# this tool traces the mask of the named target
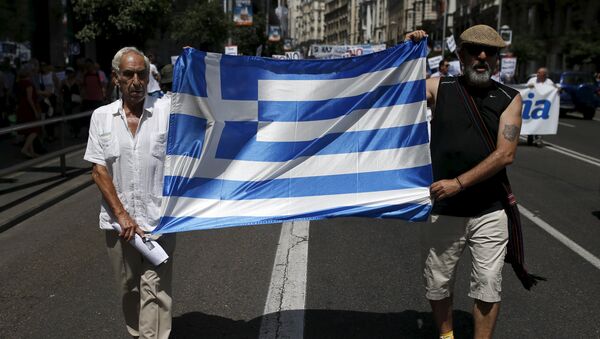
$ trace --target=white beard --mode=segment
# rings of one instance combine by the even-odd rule
[[[478,87],[483,86],[487,86],[490,82],[491,77],[492,73],[489,67],[482,73],[476,72],[472,65],[464,69],[467,82],[470,84]]]

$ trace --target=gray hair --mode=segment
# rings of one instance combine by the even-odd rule
[[[149,71],[150,69],[150,63],[149,59],[145,56],[143,52],[134,47],[123,47],[117,52],[113,58],[112,63],[112,70],[117,73],[121,70],[119,68],[121,60],[123,56],[124,55],[131,52],[135,53],[143,57],[144,59],[146,70]]]

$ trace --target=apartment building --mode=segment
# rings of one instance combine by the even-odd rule
[[[325,28],[325,21],[324,17],[325,11],[325,0],[292,0],[288,2],[289,6],[289,11],[288,15],[289,19],[290,36],[293,40],[296,46],[308,46],[314,43],[320,43],[324,40]]]
[[[359,27],[359,7],[358,0],[326,0],[325,5],[325,44],[355,44],[359,43],[360,34]]]

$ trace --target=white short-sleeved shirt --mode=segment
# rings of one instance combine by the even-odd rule
[[[163,176],[170,105],[170,97],[159,99],[146,96],[144,104],[144,109],[137,131],[134,138],[128,127],[120,99],[108,105],[102,106],[94,111],[91,120],[88,141],[84,159],[93,163],[105,166],[111,176],[119,198],[125,209],[137,223],[144,232],[152,232],[159,222],[163,182]],[[103,198],[100,210],[100,229],[112,230],[118,223],[112,211]]]
[[[554,86],[554,82],[551,79],[547,78],[546,78],[544,82],[539,82],[537,81],[537,77],[532,77],[532,78],[528,80],[527,85],[545,85]]]

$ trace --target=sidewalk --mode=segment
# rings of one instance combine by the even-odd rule
[[[0,178],[0,233],[87,186],[92,184],[90,173],[90,164],[83,160],[84,149],[66,155],[66,176],[61,176],[60,160],[59,156],[18,172]],[[0,152],[1,156],[0,169],[9,167],[30,160],[20,153],[21,145],[15,145],[13,135],[2,135],[0,139]],[[86,143],[87,139],[83,135],[78,138],[65,137],[63,146],[59,137],[53,142],[44,145],[48,153],[57,151],[65,147]],[[56,134],[60,133],[59,126],[56,126]]]

